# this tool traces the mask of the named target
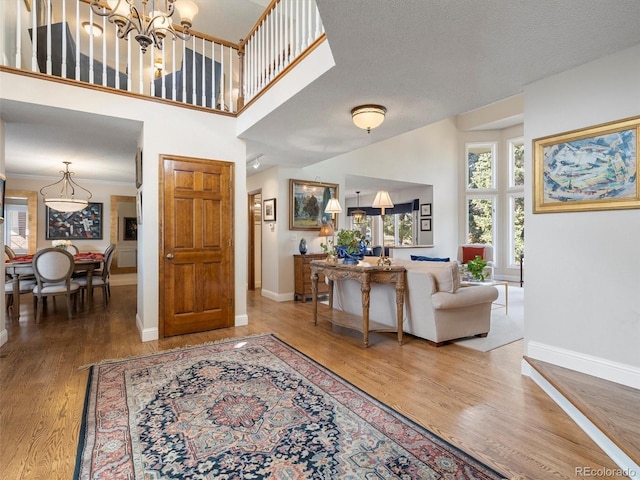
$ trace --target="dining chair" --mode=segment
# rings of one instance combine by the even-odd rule
[[[73,255],[75,255],[79,253],[79,250],[77,246],[73,244],[68,244],[66,250],[68,251]]]
[[[74,257],[67,251],[54,247],[50,247],[37,251],[32,261],[33,268],[37,283],[33,290],[33,294],[37,300],[36,317],[36,324],[40,321],[44,299],[50,296],[54,297],[64,295],[66,298],[68,318],[70,320],[72,316],[72,310],[71,297],[73,294],[74,300],[74,305],[77,306],[77,294],[80,288],[79,284],[71,281],[71,277],[74,267]]]
[[[103,297],[105,308],[108,304],[110,293],[110,288],[109,281],[110,269],[114,254],[115,246],[116,245],[112,244],[105,250],[102,270],[94,273],[92,276],[92,292],[87,291],[87,295],[93,295],[93,290],[96,288],[102,288]],[[79,284],[82,292],[88,289],[88,281],[87,276],[73,278],[73,281]]]
[[[10,247],[6,245],[4,246],[5,256],[5,261],[8,260],[14,259],[16,255],[13,249]]]

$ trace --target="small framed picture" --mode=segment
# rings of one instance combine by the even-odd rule
[[[276,222],[276,198],[268,199],[263,201],[263,220],[266,222]]]
[[[425,204],[421,204],[420,207],[420,215],[423,216],[431,216],[432,214],[431,203],[427,203]]]
[[[140,188],[142,184],[142,149],[138,148],[136,156],[135,164],[136,166],[136,188]]]
[[[431,231],[432,227],[431,219],[429,218],[427,219],[421,219],[420,223],[421,227],[421,231]]]
[[[6,182],[6,178],[4,175],[0,174],[0,222],[4,222],[5,212],[5,200]]]
[[[127,241],[133,241],[137,240],[137,217],[124,217],[124,226],[123,239]]]

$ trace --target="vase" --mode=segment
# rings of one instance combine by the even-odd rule
[[[366,243],[363,241],[359,241],[359,251],[354,253],[348,253],[348,246],[336,246],[337,253],[339,258],[343,259],[343,264],[351,265],[355,265],[364,258],[364,254],[366,251]]]
[[[300,254],[304,254],[303,255],[307,253],[308,249],[306,241],[304,238],[302,238],[299,243],[299,250]]]

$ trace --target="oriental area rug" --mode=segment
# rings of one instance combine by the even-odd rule
[[[103,362],[91,367],[74,478],[79,479],[307,479],[500,479],[501,475],[365,393],[272,335],[259,335],[170,351],[125,360]]]

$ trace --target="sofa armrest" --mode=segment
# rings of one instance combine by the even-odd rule
[[[474,286],[472,287],[465,287],[458,289],[455,293],[441,292],[434,293],[432,296],[432,304],[435,310],[457,308],[471,306],[486,303],[490,303],[496,300],[499,294],[497,288],[492,286]]]

